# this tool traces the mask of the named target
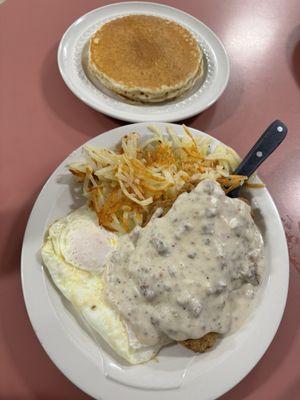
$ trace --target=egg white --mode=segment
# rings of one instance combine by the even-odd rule
[[[41,252],[44,264],[47,268],[56,286],[82,316],[87,324],[99,334],[115,352],[131,364],[139,364],[149,360],[155,356],[164,343],[153,346],[146,346],[139,342],[134,334],[120,317],[117,311],[111,307],[105,298],[105,283],[101,273],[104,268],[105,255],[112,250],[117,240],[116,236],[99,227],[96,214],[85,205],[65,217],[55,222],[49,229],[48,237],[43,246]],[[100,252],[101,244],[103,252],[99,260],[97,256]],[[82,238],[83,245],[79,239]]]

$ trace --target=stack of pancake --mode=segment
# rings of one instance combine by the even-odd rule
[[[115,19],[101,26],[91,38],[89,45],[88,70],[91,77],[112,91],[132,101],[147,103],[161,102],[179,97],[193,87],[195,83],[203,74],[203,53],[196,40],[188,30],[174,21],[150,15],[131,15]]]

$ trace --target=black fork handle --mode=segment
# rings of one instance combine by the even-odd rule
[[[258,167],[267,159],[286,137],[287,133],[287,128],[285,124],[279,120],[275,120],[265,131],[258,140],[245,157],[233,174],[239,175],[243,175],[249,177],[253,174]],[[239,196],[240,191],[241,187],[239,187],[228,193],[229,197],[235,198]]]

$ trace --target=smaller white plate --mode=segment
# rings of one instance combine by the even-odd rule
[[[182,120],[193,116],[201,112],[216,102],[227,86],[230,71],[229,60],[222,42],[207,26],[192,16],[182,11],[162,4],[138,2],[124,2],[110,5],[96,9],[82,16],[70,26],[62,37],[58,50],[58,64],[60,72],[69,89],[82,101],[96,110],[113,117],[131,122],[156,121],[170,122]],[[90,81],[85,72],[83,65],[89,38],[102,24],[108,21],[129,14],[142,14],[155,15],[174,20],[184,26],[194,34],[205,54],[205,73],[203,79],[184,96],[169,102],[152,105],[134,104],[102,87],[97,86]]]

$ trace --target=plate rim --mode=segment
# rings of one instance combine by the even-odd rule
[[[57,52],[57,62],[59,71],[62,78],[66,85],[73,94],[85,104],[98,112],[102,113],[116,119],[134,123],[158,121],[161,122],[175,122],[190,118],[202,112],[213,105],[221,97],[228,85],[230,74],[230,60],[226,49],[222,41],[216,33],[204,23],[200,20],[192,15],[178,8],[164,4],[152,2],[134,1],[128,1],[109,4],[93,9],[81,16],[71,23],[63,34],[60,40]],[[120,6],[133,5],[142,5],[156,7],[164,9],[169,9],[180,14],[184,15],[203,27],[214,39],[219,45],[224,57],[224,66],[225,75],[223,83],[216,96],[203,107],[189,111],[190,107],[184,110],[174,110],[161,113],[153,114],[153,117],[147,118],[147,108],[144,109],[144,113],[136,113],[124,110],[120,110],[114,111],[113,107],[108,106],[104,103],[98,108],[93,101],[86,96],[77,91],[73,81],[65,68],[62,54],[64,45],[67,37],[74,28],[83,18],[87,18],[94,13],[100,10],[114,9]]]
[[[52,347],[49,351],[50,344],[42,337],[39,327],[40,322],[36,320],[36,316],[32,311],[32,302],[30,290],[26,286],[26,252],[29,245],[28,240],[30,240],[30,230],[34,217],[34,213],[38,211],[38,207],[42,197],[46,194],[48,182],[55,176],[60,168],[66,164],[67,159],[82,148],[87,143],[97,138],[105,133],[113,135],[114,133],[118,134],[119,131],[124,131],[127,129],[138,129],[139,126],[148,124],[147,122],[134,124],[121,126],[102,133],[89,140],[78,147],[67,156],[54,170],[43,186],[34,204],[28,220],[23,239],[21,258],[21,278],[23,294],[27,313],[33,329],[46,353],[59,370],[74,384],[82,390],[95,398],[100,398],[93,391],[86,382],[78,382],[78,377],[74,376],[74,369],[70,372],[70,366],[63,364],[56,358]],[[283,245],[284,251],[283,258],[285,258],[284,266],[285,270],[285,286],[281,288],[281,294],[282,300],[280,312],[273,330],[272,334],[268,336],[267,344],[252,361],[251,365],[246,368],[246,372],[238,375],[230,384],[223,384],[223,389],[216,394],[220,396],[228,391],[238,384],[255,366],[266,352],[274,338],[284,314],[288,292],[289,280],[289,261],[287,244],[283,226],[278,210],[268,190],[266,190],[266,194],[278,221],[281,233],[285,239]],[[55,312],[53,305],[48,297],[48,304],[50,312]],[[200,133],[207,135],[218,141],[219,140],[197,129],[191,128]],[[152,390],[138,389],[146,393],[152,393]],[[66,334],[64,340],[70,341]],[[135,389],[126,387],[126,389],[137,390]],[[174,124],[176,127],[181,126],[178,124]],[[125,389],[124,385],[118,385]],[[173,391],[169,391],[172,397]],[[153,393],[161,392],[156,390]],[[46,292],[46,297],[49,295]]]

